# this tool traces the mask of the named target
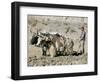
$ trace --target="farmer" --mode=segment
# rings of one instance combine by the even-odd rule
[[[85,43],[86,32],[84,31],[84,27],[82,25],[81,29],[81,33],[79,41],[80,43],[79,49],[79,53],[84,54],[84,49],[85,51],[84,47]]]

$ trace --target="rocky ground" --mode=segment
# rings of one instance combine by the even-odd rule
[[[72,65],[83,64],[87,64],[87,54],[81,54],[83,55],[75,56],[77,55],[71,56],[73,55],[65,56],[59,56],[51,58],[52,57],[46,56],[45,56],[38,58],[36,56],[32,57],[29,57],[28,60],[28,66],[46,66],[59,65]]]

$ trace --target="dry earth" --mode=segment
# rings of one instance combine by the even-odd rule
[[[87,64],[87,54],[81,54],[83,55],[75,56],[71,56],[73,55],[67,56],[59,56],[51,58],[52,57],[47,56],[43,56],[39,58],[35,57],[37,56],[32,57],[28,57],[28,66],[45,66],[58,65],[73,65],[77,64],[75,65],[82,64]]]

